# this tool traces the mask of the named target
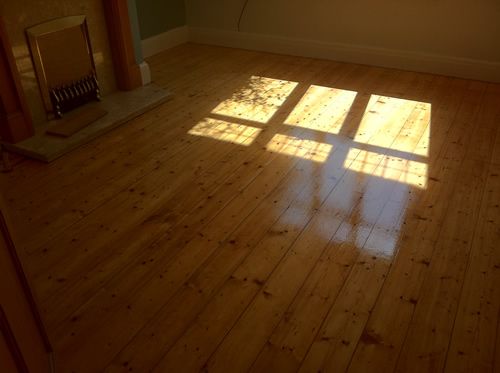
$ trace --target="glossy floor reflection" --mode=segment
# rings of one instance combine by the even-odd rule
[[[18,244],[27,254],[27,262],[55,349],[59,372],[197,372],[318,372],[425,372],[492,371],[499,366],[498,333],[500,300],[498,243],[500,239],[500,137],[498,133],[500,87],[493,84],[365,66],[198,45],[185,45],[150,59],[154,80],[176,93],[173,100],[47,166],[26,160],[17,163],[12,173],[0,175],[0,185],[19,229]]]
[[[428,167],[426,157],[416,153],[417,149],[430,148],[432,107],[430,103],[371,94],[358,125],[348,119],[358,92],[329,87],[310,85],[297,104],[286,109],[281,108],[292,92],[300,83],[253,76],[246,85],[235,92],[212,112],[224,116],[237,122],[239,118],[255,120],[256,115],[267,114],[265,122],[272,122],[272,129],[277,132],[266,146],[268,151],[321,163],[330,162],[335,165],[343,161],[344,170],[363,174],[367,177],[376,177],[408,185],[408,195],[413,187],[423,189],[427,188]],[[382,225],[383,235],[375,232],[372,236],[379,235],[379,248],[366,247],[371,253],[385,257],[394,255],[400,232],[399,226],[409,205],[404,201],[389,203],[391,193],[395,186],[391,182],[383,184],[383,192],[376,197],[386,201],[378,204],[362,203],[354,208],[356,230],[361,226],[371,230]],[[315,190],[310,190],[303,198],[300,209],[309,201],[317,204],[316,211],[324,202],[326,207],[329,201],[326,197],[317,195]],[[280,123],[272,118],[279,112],[286,115],[285,124],[296,130],[294,137],[280,133]],[[382,183],[375,180],[360,181],[364,177],[357,177],[353,179],[358,187],[364,183],[363,191],[367,196]],[[388,223],[379,222],[381,211],[388,202],[398,220]],[[330,170],[326,167],[313,167],[310,177],[316,179],[318,172],[328,174]],[[365,248],[356,234],[352,238],[360,250]],[[330,155],[335,144],[342,144],[341,150]],[[323,239],[329,241],[336,230],[332,229]],[[347,201],[351,201],[350,191],[346,191],[343,197]],[[191,129],[189,134],[208,136]],[[355,133],[353,140],[342,133]],[[330,143],[319,142],[310,138],[319,138]],[[350,177],[343,177],[342,182],[349,182]],[[298,209],[292,204],[288,209]],[[320,179],[317,183],[325,183]]]

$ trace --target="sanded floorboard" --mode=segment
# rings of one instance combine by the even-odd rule
[[[27,254],[26,266],[33,283],[56,354],[56,364],[60,372],[266,372],[412,372],[492,372],[499,368],[500,292],[500,155],[500,85],[405,71],[186,43],[149,59],[155,83],[172,91],[173,99],[51,164],[17,159],[11,172],[0,174],[0,187],[13,219],[17,246]]]

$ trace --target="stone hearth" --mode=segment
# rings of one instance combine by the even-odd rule
[[[34,136],[15,144],[4,143],[4,147],[8,150],[28,157],[37,159],[45,162],[49,162],[94,139],[100,135],[119,126],[151,109],[156,106],[163,103],[169,99],[170,95],[167,91],[152,84],[129,91],[122,91],[106,96],[105,100],[91,105],[98,105],[109,113],[71,136],[66,138],[50,135],[46,133],[47,127],[54,124],[54,122],[48,122],[46,126],[36,126]]]

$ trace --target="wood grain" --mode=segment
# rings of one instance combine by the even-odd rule
[[[49,165],[24,160],[11,173],[0,176],[0,184],[21,237],[19,244],[29,255],[26,264],[32,273],[61,371],[96,372],[297,371],[395,371],[442,372],[498,370],[498,340],[500,281],[497,242],[500,238],[499,181],[499,85],[425,74],[186,43],[149,60],[155,82],[174,91],[174,99]]]

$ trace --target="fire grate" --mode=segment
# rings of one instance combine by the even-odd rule
[[[62,118],[62,114],[94,100],[100,101],[100,91],[96,75],[93,74],[76,81],[53,88],[49,91],[52,105],[56,116]]]

